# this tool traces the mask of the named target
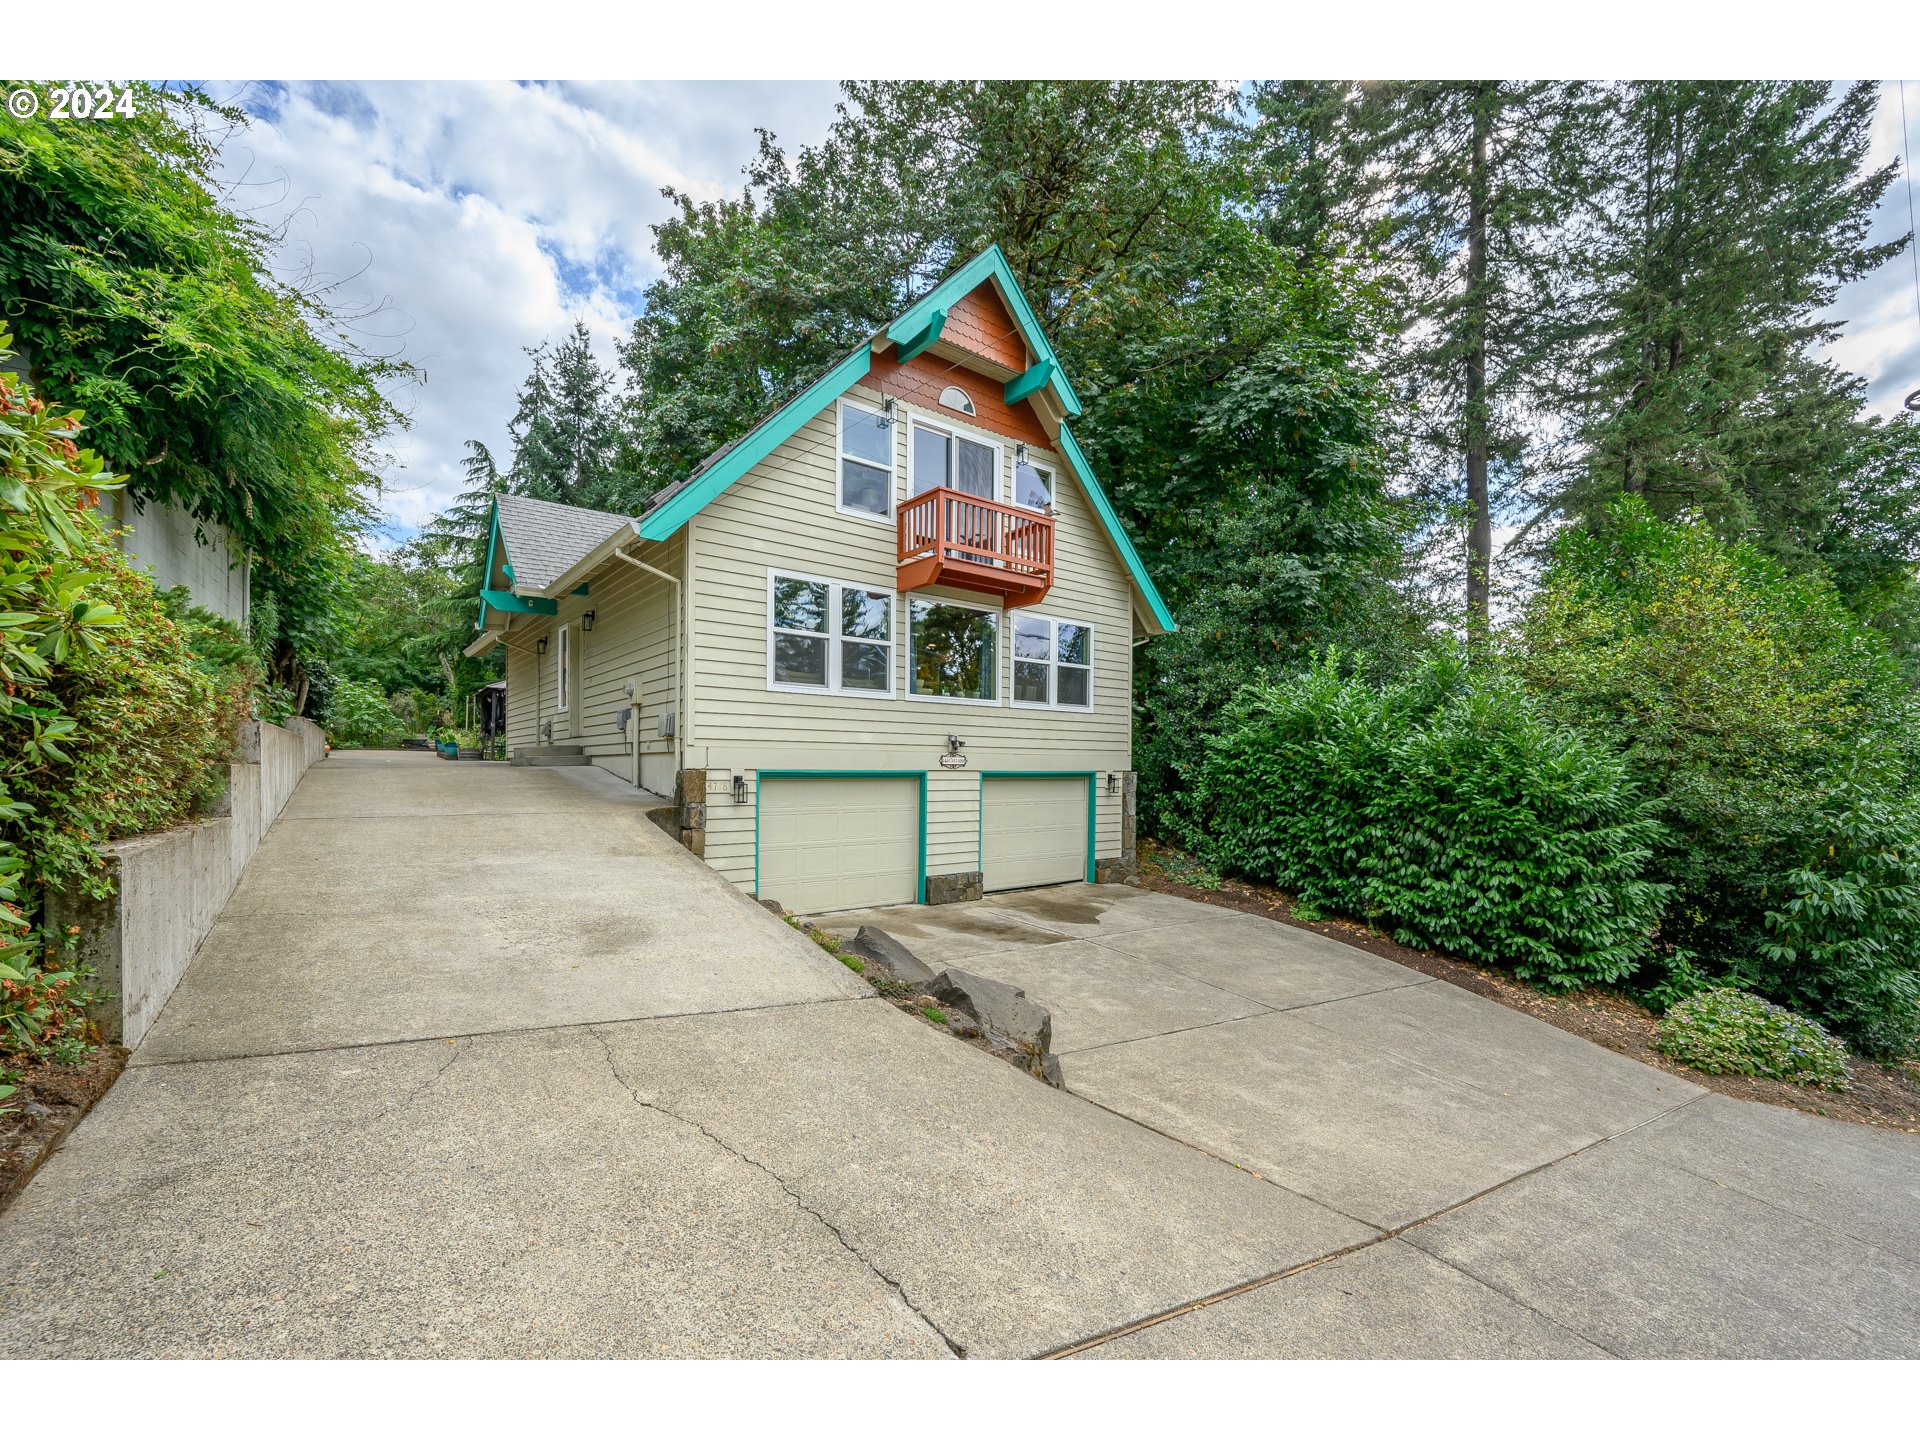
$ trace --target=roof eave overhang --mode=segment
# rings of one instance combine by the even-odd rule
[[[571,593],[583,585],[589,576],[608,561],[614,553],[633,541],[641,538],[641,522],[637,519],[629,518],[624,525],[616,529],[546,588],[525,593],[555,599]]]

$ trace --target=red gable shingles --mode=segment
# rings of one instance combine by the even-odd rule
[[[984,281],[951,307],[940,336],[942,340],[1018,372],[1028,368],[1027,350],[1016,323],[1006,308],[992,282]]]
[[[1026,400],[1010,407],[1004,402],[1003,383],[926,352],[903,365],[897,361],[894,349],[873,354],[870,373],[861,383],[942,414],[951,415],[956,421],[1050,450],[1054,446]],[[959,386],[973,401],[977,412],[971,417],[945,409],[938,404],[940,393],[949,385]]]

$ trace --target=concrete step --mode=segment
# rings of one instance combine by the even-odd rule
[[[546,745],[518,748],[511,753],[511,764],[518,766],[550,767],[555,766],[583,766],[592,763],[581,745]]]

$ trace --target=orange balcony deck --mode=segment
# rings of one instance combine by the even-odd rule
[[[1048,592],[1053,581],[1055,524],[1052,516],[944,487],[927,491],[905,502],[898,511],[898,587],[904,592],[931,586],[949,586],[1000,596],[1008,609],[1037,604]]]

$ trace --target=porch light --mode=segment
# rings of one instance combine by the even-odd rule
[[[547,652],[549,641],[548,636],[541,636],[536,643],[536,654],[543,655]]]
[[[878,422],[882,428],[891,427],[896,418],[897,406],[895,396],[887,395],[883,397],[882,414]]]
[[[594,626],[596,613],[593,609],[582,613],[581,620],[583,632],[592,633]]]
[[[1016,466],[1025,465],[1027,458],[1027,450],[1024,442],[1017,442],[1014,451],[1014,459]]]
[[[1107,789],[1109,795],[1117,794],[1119,789],[1119,777],[1117,772],[1109,772]]]
[[[742,804],[747,801],[747,783],[743,773],[734,773],[731,782],[733,803]]]
[[[963,739],[956,734],[950,734],[947,743],[947,753],[951,755],[958,755],[964,747],[965,743]]]

